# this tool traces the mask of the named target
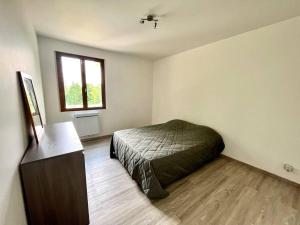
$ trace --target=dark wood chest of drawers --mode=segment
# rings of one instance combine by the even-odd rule
[[[32,225],[89,225],[89,219],[84,156],[83,153],[83,147],[72,123],[67,122],[45,126],[44,132],[38,145],[34,143],[31,144],[25,154],[20,165],[20,171],[28,223]]]

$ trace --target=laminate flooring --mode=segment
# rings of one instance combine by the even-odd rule
[[[90,218],[90,225],[173,225],[177,224],[190,225],[300,225],[300,187],[269,175],[249,166],[228,158],[220,157],[186,177],[168,186],[167,190],[170,194],[166,199],[151,201],[142,193],[117,159],[110,159],[109,154],[110,137],[102,140],[86,142],[85,147],[87,182]]]

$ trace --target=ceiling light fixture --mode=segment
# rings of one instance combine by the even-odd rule
[[[156,16],[152,14],[148,14],[146,18],[142,18],[140,19],[140,23],[143,24],[146,22],[144,21],[153,22],[154,22],[154,29],[156,29],[158,24],[158,20]]]

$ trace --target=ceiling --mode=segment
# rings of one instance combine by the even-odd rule
[[[219,40],[300,15],[300,0],[146,0],[26,0],[28,11],[38,34],[77,43],[109,50],[133,54],[149,58],[156,59]],[[139,19],[149,13],[160,15],[158,29],[154,30],[152,23],[139,24]]]

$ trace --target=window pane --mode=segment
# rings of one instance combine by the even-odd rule
[[[87,93],[88,107],[101,107],[103,106],[102,99],[102,95],[101,86],[102,82],[101,77],[101,64],[98,62],[89,60],[85,60],[85,69],[86,81]]]
[[[66,109],[75,108],[82,108],[83,106],[82,87],[81,70],[81,66],[80,59],[69,57],[62,56],[61,58],[64,86]]]

